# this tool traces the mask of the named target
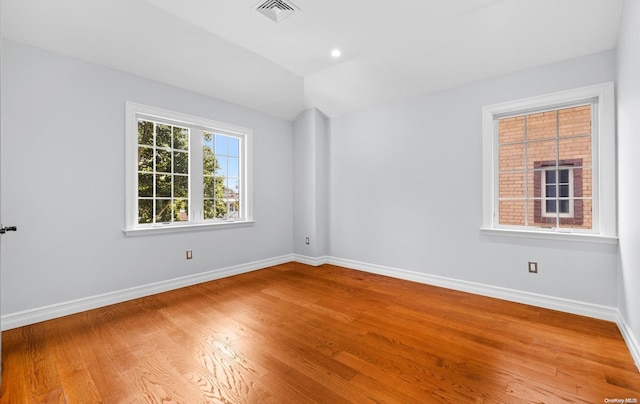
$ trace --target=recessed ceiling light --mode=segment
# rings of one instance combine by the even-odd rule
[[[331,52],[331,56],[334,58],[339,58],[341,55],[341,51],[338,49],[333,49]]]

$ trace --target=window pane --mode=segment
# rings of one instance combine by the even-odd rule
[[[172,165],[171,162],[172,160],[170,151],[162,150],[157,150],[156,155],[156,171],[159,172],[170,173],[172,169]]]
[[[188,195],[189,185],[189,180],[187,176],[180,176],[176,175],[174,178],[174,192],[173,196],[179,198],[188,198],[189,194]]]
[[[239,157],[240,155],[240,143],[238,138],[234,137],[229,137],[228,140],[228,155],[232,157]]]
[[[153,171],[153,149],[148,147],[138,147],[138,171],[145,171],[149,172]]]
[[[527,173],[526,192],[526,196],[529,198],[535,197],[540,198],[542,193],[542,171],[537,170],[532,172],[531,171]]]
[[[559,127],[559,137],[563,137],[581,135],[590,135],[592,130],[591,113],[591,105],[584,105],[586,106],[581,106],[559,110],[559,115],[558,119]]]
[[[174,221],[189,221],[188,208],[188,200],[184,199],[175,199],[174,202]]]
[[[218,169],[218,163],[213,153],[213,150],[209,148],[206,144],[203,149],[203,173],[211,175],[215,174]]]
[[[222,200],[216,200],[215,211],[215,217],[218,219],[225,219],[227,216],[227,207],[224,201]]]
[[[153,223],[153,200],[145,199],[138,199],[138,223],[143,224]]]
[[[216,155],[228,155],[228,137],[223,135],[215,135],[215,149],[214,151]]]
[[[156,199],[156,205],[155,218],[156,222],[171,222],[172,214],[172,205],[170,200],[164,199]]]
[[[156,197],[172,197],[172,186],[171,175],[156,175]]]
[[[524,198],[525,194],[524,171],[519,173],[509,173],[499,174],[499,198]]]
[[[529,143],[527,147],[528,169],[530,170],[542,167],[542,163],[550,162],[555,164],[556,160],[556,153],[557,141],[539,141],[535,142]]]
[[[555,184],[556,182],[556,171],[554,170],[546,170],[545,173],[545,180],[546,184]]]
[[[534,200],[529,202],[529,226],[544,228],[553,228],[557,227],[557,217],[555,211],[547,211],[547,207],[546,200]],[[552,209],[555,207],[551,206],[549,207]]]
[[[156,148],[139,148],[139,169],[150,174],[138,174],[139,195],[159,199],[155,199],[155,209],[151,199],[142,207],[150,222],[161,222],[184,221],[189,220],[188,209],[189,185],[189,143],[189,129],[163,124],[156,124]],[[175,172],[184,175],[170,175]],[[172,152],[171,147],[178,150]],[[154,163],[154,151],[155,153],[155,167]]]
[[[205,219],[225,219],[236,216],[239,208],[239,199],[240,151],[240,140],[236,137],[217,134],[205,133],[203,144],[204,159],[203,163],[205,172],[203,193],[205,209]]]
[[[570,212],[570,207],[571,201],[567,200],[560,200],[559,203],[560,209],[560,213],[565,214],[569,214]]]
[[[498,139],[499,144],[509,143],[516,142],[524,142],[525,138],[525,120],[524,116],[520,116],[516,117],[513,117],[501,119],[498,121],[498,125],[499,131]]]
[[[159,124],[156,127],[156,146],[159,147],[171,148],[172,144],[171,128],[169,125]]]
[[[219,171],[216,173],[217,175],[226,176],[228,175],[228,158],[225,156],[216,155],[216,159],[218,163]]]
[[[231,177],[239,177],[239,159],[237,158],[230,157],[228,160],[228,175]]]
[[[228,177],[226,183],[227,190],[233,195],[239,190],[239,179],[237,178]]]
[[[189,170],[189,160],[188,156],[189,156],[187,152],[180,152],[176,151],[173,156],[174,160],[173,171],[175,173],[184,174],[188,174]]]
[[[568,184],[570,175],[569,173],[569,169],[561,169],[558,171],[559,175],[559,183],[562,184]]]
[[[211,152],[212,154],[214,151],[214,144],[213,139],[214,135],[210,132],[204,132],[203,135],[203,146],[206,150],[208,148]]]
[[[140,120],[138,122],[138,144],[143,145],[153,146],[153,122]]]
[[[559,194],[558,196],[562,198],[567,198],[571,196],[570,193],[570,188],[568,184],[564,184],[559,186]]]
[[[576,138],[560,139],[558,143],[559,153],[560,153],[559,158],[562,161],[572,161],[572,166],[585,166],[590,167],[592,164],[591,156],[592,152],[591,143],[591,137],[580,137]]]
[[[545,200],[546,213],[548,214],[552,213],[556,213],[556,200]]]
[[[532,114],[527,116],[527,139],[528,141],[544,139],[552,139],[556,137],[557,126],[556,125],[556,110],[547,112]]]
[[[204,219],[208,220],[210,219],[214,219],[215,217],[215,203],[213,200],[209,199],[205,199],[204,202]]]
[[[499,202],[499,220],[501,225],[514,225],[525,226],[525,202],[520,200],[504,200]]]
[[[154,175],[150,173],[138,173],[138,197],[153,197],[153,181]],[[148,216],[151,217],[151,215]]]
[[[500,172],[509,171],[515,171],[513,170],[523,171],[525,162],[525,148],[524,144],[516,144],[514,145],[508,145],[500,146],[499,151],[499,168]]]
[[[139,200],[138,214],[140,223],[168,222],[189,220],[188,209],[189,187],[189,129],[145,120],[138,120],[138,141],[143,145],[138,147],[138,192]],[[170,175],[176,173],[184,175]]]
[[[583,197],[590,198],[593,196],[592,177],[592,169],[575,169],[573,174],[574,180],[574,197]]]
[[[217,178],[219,183],[220,178],[218,178],[211,176],[205,176],[203,180],[203,184],[204,188],[203,190],[203,194],[205,198],[214,198],[216,195],[216,180]]]
[[[231,218],[240,218],[240,202],[238,198],[236,198],[231,200],[230,199],[228,216]]]
[[[584,230],[592,229],[592,203],[591,199],[577,199],[573,201],[574,207],[574,213],[572,218],[562,218],[560,222],[560,227],[563,228],[586,229]]]
[[[556,197],[556,186],[554,185],[546,185],[545,188],[545,195],[543,196],[550,197]]]
[[[175,127],[173,129],[173,148],[179,150],[189,150],[189,130],[185,128]]]
[[[538,200],[533,200],[529,199],[525,204],[527,211],[527,220],[526,222],[527,226],[537,226],[541,215],[541,200],[537,199]],[[536,222],[536,216],[539,219]]]

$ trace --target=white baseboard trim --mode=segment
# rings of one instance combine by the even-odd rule
[[[544,295],[489,285],[411,271],[337,258],[329,257],[327,263],[353,269],[392,277],[441,287],[505,300],[590,317],[614,322],[618,320],[618,308]]]
[[[330,257],[324,256],[315,258],[298,254],[294,254],[293,261],[297,262],[312,266],[319,266],[325,264],[329,262]]]
[[[47,306],[4,315],[0,319],[1,329],[6,330],[36,323],[105,306],[193,285],[257,270],[294,261],[294,254],[283,256],[215,270],[193,275],[187,276],[103,294]]]
[[[640,345],[637,339],[634,335],[631,329],[619,309],[617,313],[618,317],[616,322],[625,342],[628,347],[636,365],[636,366],[640,372]]]

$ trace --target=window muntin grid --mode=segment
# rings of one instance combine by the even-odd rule
[[[592,164],[593,158],[594,102],[582,102],[556,108],[510,114],[496,117],[497,139],[497,224],[500,226],[557,228],[566,227],[589,230],[593,227],[592,209],[593,203]],[[547,195],[551,188],[546,188],[546,176],[548,172],[558,173],[562,168],[571,178],[572,184],[555,184],[553,195]],[[580,180],[573,182],[575,172]],[[551,209],[554,205],[562,209]],[[572,168],[563,168],[565,164]]]
[[[242,169],[243,165],[242,158],[242,139],[233,135],[204,131],[203,138],[203,195],[204,219],[218,221],[242,219],[242,210],[241,201],[243,185],[242,180]]]
[[[138,118],[138,141],[137,145],[138,155],[137,178],[138,189],[137,202],[137,224],[143,224],[185,222],[189,221],[189,200],[190,196],[189,181],[189,154],[190,128],[148,119]]]

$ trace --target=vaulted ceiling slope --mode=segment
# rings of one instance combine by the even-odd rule
[[[256,0],[1,0],[2,33],[4,37],[222,99],[291,120],[306,108],[317,107],[331,117],[537,66],[608,50],[615,47],[624,0],[395,0],[391,2],[376,0],[290,0],[301,9],[277,24],[256,11]],[[340,48],[343,56],[337,60],[330,57],[332,48]]]

